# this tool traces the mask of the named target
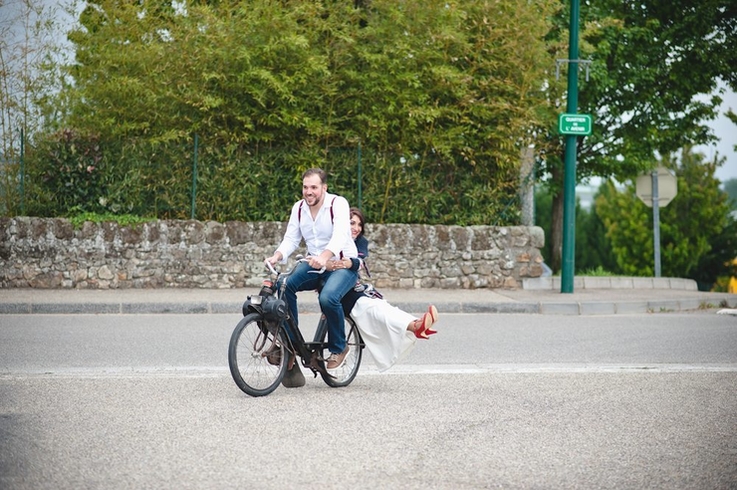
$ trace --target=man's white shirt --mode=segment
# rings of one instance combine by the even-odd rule
[[[347,200],[343,197],[328,193],[325,193],[322,205],[315,219],[313,219],[308,204],[302,200],[298,201],[293,205],[284,238],[277,249],[282,255],[282,264],[297,249],[304,238],[308,255],[318,256],[325,250],[330,250],[336,259],[342,257],[357,257],[357,250],[350,229],[350,207]]]

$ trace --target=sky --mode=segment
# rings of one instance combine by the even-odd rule
[[[716,170],[715,176],[723,182],[730,179],[737,179],[737,152],[733,149],[737,143],[737,124],[732,123],[726,116],[722,115],[710,124],[719,140],[715,145],[694,147],[694,150],[704,154],[708,162],[718,153],[721,158],[726,156],[726,163]],[[723,115],[730,107],[733,112],[737,113],[737,93],[733,92],[728,92],[723,97],[723,102],[719,112]]]

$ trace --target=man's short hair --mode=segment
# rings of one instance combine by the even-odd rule
[[[323,170],[320,168],[310,168],[303,173],[302,179],[303,179],[312,175],[318,175],[320,179],[322,184],[326,184],[327,182],[327,173]]]

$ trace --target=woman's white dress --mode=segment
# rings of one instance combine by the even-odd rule
[[[364,297],[358,299],[351,311],[351,316],[356,323],[367,349],[373,358],[379,371],[384,372],[411,352],[417,340],[413,332],[407,330],[408,324],[416,318],[405,311],[391,305],[384,299]]]

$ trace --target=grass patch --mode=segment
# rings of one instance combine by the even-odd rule
[[[115,222],[122,226],[133,226],[147,222],[156,221],[156,218],[147,217],[143,217],[136,215],[131,215],[127,214],[119,215],[111,213],[103,213],[81,212],[68,217],[69,220],[75,229],[79,229],[87,221],[96,223],[109,222]]]
[[[579,276],[602,277],[613,277],[617,275],[610,272],[606,270],[601,266],[597,266],[596,268],[584,270],[575,275]]]
[[[606,270],[601,266],[597,266],[596,268],[592,268],[579,271],[574,274],[577,277],[587,276],[590,277],[617,277],[621,276]],[[562,271],[558,271],[558,272],[552,275],[555,277],[559,277],[562,275]]]

